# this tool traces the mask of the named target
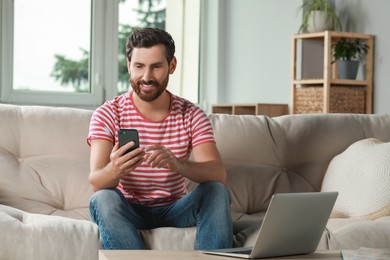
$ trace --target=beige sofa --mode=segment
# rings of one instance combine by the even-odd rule
[[[0,259],[50,259],[97,259],[100,246],[98,227],[89,220],[88,205],[92,191],[88,183],[89,163],[89,148],[85,140],[92,111],[79,109],[30,106],[0,105]],[[333,158],[344,151],[357,141],[372,137],[386,142],[390,141],[390,115],[364,115],[330,114],[326,115],[291,115],[282,117],[210,115],[218,145],[228,172],[228,184],[231,194],[236,246],[251,245],[273,192],[290,192],[321,191],[323,178]],[[343,215],[344,218],[330,218],[319,245],[318,250],[353,249],[361,246],[386,247],[390,244],[390,218],[383,206],[379,215]],[[147,246],[154,249],[192,250],[195,228],[179,229],[169,228],[140,231]],[[331,179],[326,189],[332,190]],[[329,176],[335,176],[335,169]]]

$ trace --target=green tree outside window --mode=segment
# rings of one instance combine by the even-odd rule
[[[142,27],[151,27],[165,29],[165,24],[166,16],[165,14],[166,8],[157,8],[163,0],[138,0],[138,8],[135,10],[138,17],[138,25],[119,25],[119,46],[118,63],[119,61],[118,70],[118,90],[119,94],[129,91],[129,77],[127,69],[127,60],[125,54],[126,39],[134,29]],[[88,82],[89,64],[89,52],[81,48],[82,55],[82,59],[78,60],[73,60],[69,59],[63,55],[57,54],[55,56],[56,61],[53,68],[51,75],[55,80],[60,82],[62,86],[70,85],[74,88],[76,92],[89,92]],[[120,0],[121,4],[127,0]]]

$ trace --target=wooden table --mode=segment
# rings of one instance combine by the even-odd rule
[[[239,259],[241,258],[236,258],[203,254],[203,253],[196,251],[175,251],[145,250],[99,250],[99,260],[129,260],[133,259],[140,260],[176,260],[190,259],[205,260],[226,260]],[[306,255],[302,255],[290,256],[275,258],[269,258],[272,260],[278,259],[311,260],[342,260],[340,252],[336,251],[320,251],[315,253]]]

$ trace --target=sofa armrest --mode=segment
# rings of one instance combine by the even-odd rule
[[[99,239],[99,234],[98,227],[93,223],[87,220],[77,220],[63,217],[29,213],[10,207],[0,204],[0,259],[87,259],[96,260],[98,257],[98,251],[101,246]]]

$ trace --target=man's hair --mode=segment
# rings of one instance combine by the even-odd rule
[[[126,44],[126,55],[129,62],[131,60],[132,54],[134,48],[147,48],[152,47],[159,44],[164,44],[166,52],[166,57],[169,63],[171,62],[174,56],[175,50],[175,44],[173,39],[171,35],[165,31],[161,29],[155,28],[142,28],[140,29],[135,29],[132,33],[128,38]]]

